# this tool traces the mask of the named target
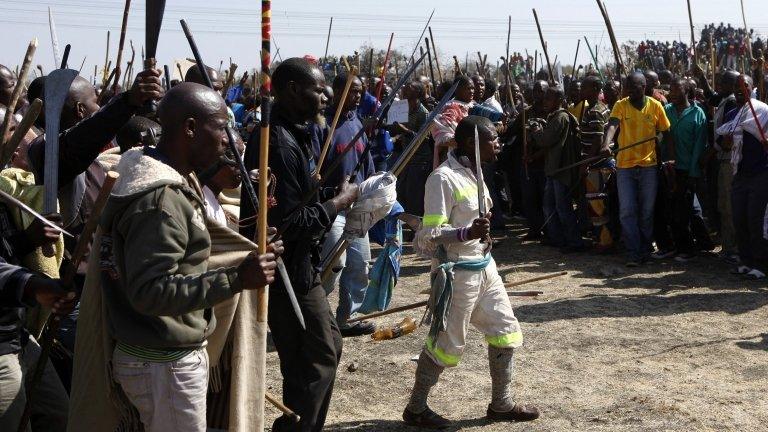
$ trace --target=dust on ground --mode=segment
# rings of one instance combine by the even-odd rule
[[[515,393],[517,402],[537,404],[543,416],[532,423],[491,423],[483,419],[491,393],[485,344],[482,335],[472,328],[460,366],[444,371],[428,402],[431,408],[455,422],[450,431],[768,431],[768,289],[765,282],[750,282],[728,273],[731,268],[712,256],[702,256],[684,265],[671,260],[653,262],[634,269],[624,267],[622,255],[568,254],[534,243],[521,241],[522,227],[512,227],[493,252],[500,273],[507,283],[565,270],[569,275],[514,288],[521,290],[540,290],[546,293],[536,299],[511,297],[525,337],[524,347],[516,351]],[[418,431],[401,423],[401,415],[410,393],[416,364],[410,359],[419,353],[428,328],[423,327],[411,334],[391,341],[373,342],[368,336],[346,340],[325,431],[334,432]],[[420,291],[429,285],[429,262],[418,258],[406,246],[402,270],[391,307],[426,299]],[[268,354],[268,385],[273,393],[280,394],[279,367],[276,353]],[[379,326],[391,326],[408,316],[420,320],[423,309],[396,314],[376,320]],[[272,406],[266,406],[267,426],[279,414]],[[358,362],[358,369],[350,373],[348,364]],[[337,298],[331,295],[331,306],[335,309]]]

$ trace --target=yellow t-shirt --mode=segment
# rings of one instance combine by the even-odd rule
[[[664,108],[661,103],[650,97],[645,97],[645,104],[641,110],[637,110],[630,102],[628,98],[622,99],[615,104],[609,117],[618,119],[620,128],[618,140],[619,149],[626,146],[631,145],[643,139],[653,137],[659,132],[667,131],[670,127],[670,123],[666,115]],[[624,168],[653,166],[657,163],[656,146],[655,140],[649,141],[617,154],[617,168]]]

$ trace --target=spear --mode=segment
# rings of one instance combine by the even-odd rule
[[[121,30],[118,48],[115,70],[115,77],[114,82],[112,88],[113,94],[117,94],[117,91],[122,70],[121,65],[126,32],[131,0],[125,0],[125,4],[121,26]]]
[[[333,21],[333,17],[331,17],[330,20],[327,37],[326,42],[325,50],[323,58],[323,63],[325,63],[327,58],[328,53],[329,43],[332,27]]]
[[[29,43],[20,71],[18,78],[6,110],[6,114],[1,128],[0,141],[4,144],[5,137],[10,129],[10,123],[16,109],[17,104],[25,85],[26,80],[38,43],[37,37]]]
[[[427,305],[429,301],[422,301],[411,304],[397,307],[387,310],[373,313],[348,320],[347,323],[351,323],[389,315],[399,312],[420,308]],[[536,277],[520,281],[508,283],[505,283],[505,288],[509,288],[526,284],[559,277],[567,274],[565,271]],[[544,293],[540,291],[523,291],[519,292],[515,291],[507,291],[507,295],[512,296],[516,296],[535,297]]]
[[[409,64],[414,61],[414,57],[418,47],[421,47],[420,42],[423,38],[425,33],[428,28],[435,11],[435,9],[433,9],[418,39],[418,41],[415,45],[413,50],[408,61],[407,65],[411,65]]]
[[[60,56],[58,42],[58,38],[54,20],[51,7],[48,7],[49,27],[51,37],[53,52],[55,65],[59,65],[60,61]]]
[[[433,36],[431,26],[428,27],[429,33],[429,37],[431,41],[432,45],[432,50],[434,54],[435,62],[437,68],[438,76],[439,81],[442,83],[443,79],[440,65],[439,61],[439,57],[438,53],[436,49],[435,40]]]
[[[373,73],[374,53],[374,48],[371,48],[369,52],[368,76],[369,80],[373,78]]]
[[[549,81],[553,83],[554,77],[553,70],[550,61],[547,48],[547,45],[543,37],[542,29],[541,28],[536,10],[534,8],[533,13],[537,27],[540,40],[546,60],[549,76]]]

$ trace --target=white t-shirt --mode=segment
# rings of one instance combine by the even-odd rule
[[[204,185],[203,191],[205,202],[206,214],[209,219],[215,221],[222,226],[227,226],[227,220],[226,215],[216,196],[211,189]]]

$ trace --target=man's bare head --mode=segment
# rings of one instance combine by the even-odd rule
[[[173,162],[174,168],[182,174],[186,174],[192,171],[200,172],[219,161],[227,145],[227,110],[224,101],[217,92],[201,84],[185,82],[172,88],[161,101],[158,107],[158,116],[163,129],[163,135],[158,146]]]
[[[81,76],[77,76],[71,84],[62,112],[61,119],[61,126],[62,130],[70,128],[82,120],[89,117],[99,109],[98,100],[95,90],[90,82]]]
[[[10,102],[11,97],[14,89],[16,85],[17,80],[13,72],[4,65],[0,65],[0,104],[7,106]]]
[[[187,71],[183,82],[202,84],[200,85],[207,85],[200,71],[200,68],[196,65],[192,65]],[[205,67],[214,89],[217,92],[222,90],[224,86],[223,80],[218,71],[208,66]]]

